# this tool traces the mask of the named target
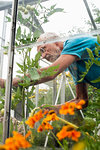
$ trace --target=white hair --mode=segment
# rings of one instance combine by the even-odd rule
[[[59,37],[56,33],[52,32],[48,32],[41,34],[37,41],[38,42],[46,41],[49,40],[59,38]]]

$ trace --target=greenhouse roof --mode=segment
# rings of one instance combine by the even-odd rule
[[[7,9],[12,8],[12,0],[1,0],[0,3],[0,11],[3,10]],[[37,0],[24,0],[24,4],[26,5],[29,4],[33,4],[33,5],[37,3],[39,1]],[[23,0],[19,0],[19,4],[22,4],[23,2]],[[48,1],[46,0],[42,0],[42,2],[44,1]]]

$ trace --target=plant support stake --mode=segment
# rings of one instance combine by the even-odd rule
[[[15,40],[16,28],[17,11],[18,4],[18,0],[13,0],[12,14],[12,18],[11,33],[10,42],[8,56],[8,64],[7,77],[6,84],[5,99],[4,113],[3,128],[3,143],[5,143],[6,138],[10,137],[9,136],[10,124],[10,116],[11,100],[12,84],[13,67],[14,57]]]

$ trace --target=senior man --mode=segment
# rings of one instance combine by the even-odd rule
[[[55,75],[51,76],[47,76],[35,82],[37,83],[34,84],[38,84],[46,82],[52,80],[59,74],[68,68],[73,78],[76,88],[76,98],[68,102],[73,102],[77,103],[82,99],[84,99],[86,103],[85,103],[84,107],[87,107],[88,105],[87,82],[88,83],[93,86],[100,89],[100,82],[96,83],[90,82],[100,77],[100,66],[98,66],[95,64],[92,65],[89,71],[82,82],[78,82],[81,78],[81,76],[86,69],[85,62],[89,60],[89,56],[87,52],[86,48],[90,48],[93,52],[94,57],[96,57],[94,52],[95,48],[95,43],[97,43],[97,38],[92,36],[85,36],[85,35],[83,36],[75,37],[67,39],[65,42],[60,41],[58,42],[50,43],[41,45],[37,47],[37,51],[40,51],[41,53],[42,58],[43,58],[53,63],[47,67],[39,69],[38,72],[40,75],[42,71],[47,69],[52,66],[56,66],[59,65],[59,67],[56,72]],[[45,33],[41,35],[37,41],[40,42],[44,41],[58,38],[58,36],[57,34],[48,32],[50,33]],[[16,78],[14,79],[13,80],[13,86],[18,86],[18,82],[21,82],[20,79]],[[0,83],[1,87],[4,87],[4,80],[2,79],[1,78]],[[56,108],[60,108],[61,106],[62,105],[57,105]],[[29,76],[31,75],[27,74],[28,77],[31,77]]]

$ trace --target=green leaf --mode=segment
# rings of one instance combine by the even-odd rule
[[[23,72],[24,70],[23,65],[22,65],[18,63],[16,63],[20,68]]]
[[[95,44],[96,48],[99,50],[100,50],[100,46],[96,43]]]
[[[15,72],[18,72],[16,73],[23,74],[23,72],[19,70]]]
[[[62,12],[64,10],[61,8],[57,8],[51,11],[47,14],[48,17],[57,12]]]
[[[20,86],[27,87],[31,84],[29,82],[27,83],[19,83]]]
[[[50,107],[51,108],[55,108],[55,106],[47,104],[46,103],[43,107],[42,105],[42,108]]]
[[[94,51],[96,56],[100,56],[99,55],[98,47],[97,49],[96,47]]]
[[[33,109],[34,107],[34,103],[29,99],[28,98],[28,103],[26,104],[28,108],[29,108]]]
[[[33,34],[34,38],[39,38],[40,34],[40,31],[39,30],[35,30],[34,32],[34,36]]]
[[[100,61],[97,57],[97,59],[94,59],[93,61],[96,65],[100,66]]]
[[[24,76],[24,80],[27,84],[28,83],[30,82],[30,78],[28,76]]]
[[[18,87],[16,92],[16,96],[19,97],[21,93],[21,91],[20,87]]]
[[[49,22],[48,18],[46,17],[44,17],[44,22],[42,23],[46,23]]]
[[[38,12],[35,8],[33,9],[36,16],[39,16],[39,13]]]
[[[1,46],[5,49],[8,50],[9,46]]]
[[[37,63],[39,60],[41,56],[41,54],[42,53],[38,52],[35,57],[35,62]]]
[[[18,20],[19,20],[22,25],[23,23],[23,18],[21,12],[18,12]]]
[[[3,107],[4,109],[4,104],[1,104],[0,102],[0,111]]]
[[[11,18],[7,16],[6,15],[7,22],[11,22]]]
[[[50,67],[46,70],[42,71],[41,76],[41,78],[47,76],[52,76],[56,74],[57,72],[58,67],[59,69],[59,65]]]
[[[94,56],[91,50],[92,49],[86,48],[90,58],[92,58],[90,59],[94,58]]]
[[[31,60],[32,62],[31,66],[34,66],[35,62],[33,59]]]
[[[88,62],[85,62],[86,68],[86,70],[90,68],[90,66]]]
[[[85,62],[86,70],[84,73],[83,71],[81,75],[80,76],[81,79],[77,82],[82,82],[89,71],[89,70],[93,64],[93,61],[92,63],[89,59],[88,62]]]
[[[30,91],[27,92],[29,93],[27,94],[32,95],[35,88],[36,87],[32,86]]]
[[[39,3],[40,8],[43,9],[43,6]]]
[[[54,5],[52,5],[50,9],[54,9],[56,5],[55,3]]]
[[[55,12],[63,12],[65,10],[61,8],[57,8],[53,10],[55,10]]]
[[[100,93],[100,89],[96,89],[98,90],[96,91]]]
[[[19,26],[17,30],[16,37],[17,41],[20,37],[21,39],[21,27]]]
[[[31,39],[32,33],[30,32],[29,34],[28,32],[27,39]]]
[[[59,65],[55,66],[52,66],[47,69],[47,72],[52,72],[59,68]]]
[[[100,36],[98,34],[97,37],[97,41],[100,45]]]
[[[36,68],[31,68],[31,70],[29,70],[30,76],[33,81],[36,80],[38,80],[40,77],[39,73],[38,73]]]
[[[31,60],[29,56],[27,56],[27,65],[30,66],[31,62]]]
[[[95,80],[94,80],[90,82],[95,83],[100,82],[100,77]]]

